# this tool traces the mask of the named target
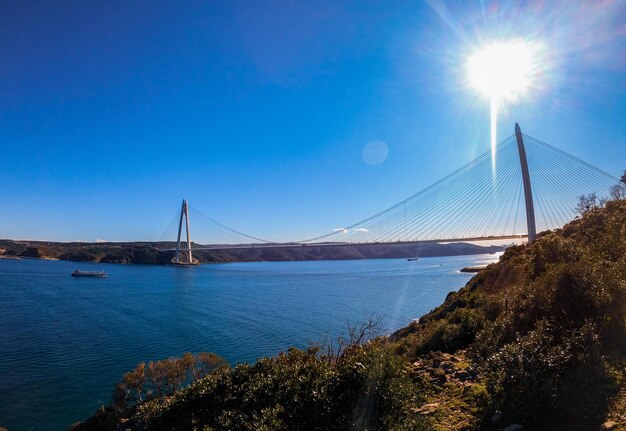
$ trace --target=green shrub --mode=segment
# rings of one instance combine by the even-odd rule
[[[608,383],[602,360],[599,338],[592,323],[585,324],[581,329],[567,333],[553,327],[544,321],[538,324],[537,328],[515,342],[505,346],[487,360],[486,369],[488,380],[488,389],[495,401],[494,407],[504,410],[514,420],[546,423],[572,417],[578,418],[581,429],[588,429],[589,425],[599,420],[606,408]]]
[[[555,233],[551,232],[542,237],[540,241],[533,243],[531,247],[531,265],[532,269],[530,274],[532,278],[536,277],[543,273],[549,266],[567,262],[574,262],[581,258],[582,253],[582,249],[574,240],[561,237]]]
[[[121,382],[117,384],[113,397],[113,407],[120,409],[133,408],[145,401],[170,395],[214,370],[225,367],[225,361],[217,355],[210,353],[202,352],[195,355],[188,353],[179,358],[171,358],[150,362],[146,365],[143,361],[133,370],[125,374]]]
[[[414,430],[425,429],[425,422],[412,411],[418,399],[415,387],[405,374],[403,361],[379,343],[372,343],[352,350],[335,363],[318,356],[316,348],[305,351],[294,349],[273,359],[265,358],[253,365],[242,365],[212,373],[166,400],[155,400],[141,406],[133,420],[135,429],[157,430],[161,429],[182,430],[271,430],[342,430],[357,429],[380,430]]]

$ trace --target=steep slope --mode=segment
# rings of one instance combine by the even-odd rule
[[[626,201],[611,201],[603,208],[594,209],[555,232],[545,232],[532,245],[509,248],[497,263],[480,272],[460,291],[449,294],[443,304],[419,320],[393,334],[391,338],[394,350],[417,362],[432,350],[462,355],[479,371],[489,397],[484,409],[474,415],[490,415],[496,410],[504,412],[508,420],[523,422],[532,429],[595,429],[605,418],[623,422],[624,391],[623,384],[626,353]],[[444,391],[445,384],[431,391],[434,399]],[[474,424],[484,422],[481,417],[474,417]]]

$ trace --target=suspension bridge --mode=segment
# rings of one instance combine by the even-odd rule
[[[200,222],[211,229],[210,237],[202,244],[192,242],[190,234],[190,207],[184,200],[179,213],[177,212],[155,246],[159,249],[175,251],[173,262],[184,265],[193,262],[192,250],[209,250],[268,247],[334,246],[364,244],[406,244],[428,242],[462,242],[526,238],[532,242],[538,232],[559,228],[576,216],[576,206],[580,195],[594,193],[602,195],[620,181],[611,175],[568,153],[523,133],[516,123],[515,133],[499,143],[495,152],[488,151],[441,179],[404,200],[360,221],[314,237],[287,242],[278,242],[257,237],[232,228],[196,210],[191,210]],[[164,241],[177,220],[178,220],[177,241]],[[184,226],[187,241],[181,241]]]

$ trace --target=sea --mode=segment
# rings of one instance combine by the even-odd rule
[[[66,430],[72,423],[86,419],[100,407],[109,403],[115,385],[125,373],[141,362],[179,356],[186,352],[215,352],[233,365],[275,355],[291,346],[303,348],[328,336],[335,337],[345,333],[347,324],[358,324],[373,314],[383,318],[384,334],[403,327],[440,304],[449,292],[463,287],[473,274],[458,272],[461,267],[485,264],[498,260],[498,255],[419,258],[418,262],[404,259],[207,264],[189,268],[162,266],[99,264],[31,259],[12,260],[0,258],[0,426],[12,431],[41,430]],[[108,279],[70,277],[74,269],[107,271]]]

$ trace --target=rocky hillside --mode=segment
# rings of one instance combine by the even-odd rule
[[[603,208],[593,209],[556,232],[543,233],[532,245],[508,248],[498,263],[488,266],[458,292],[450,293],[442,305],[409,326],[391,335],[391,347],[411,361],[410,373],[414,380],[422,384],[430,406],[428,414],[441,429],[495,429],[516,422],[529,429],[598,430],[603,422],[606,429],[626,429],[626,201],[611,201]],[[426,361],[446,354],[453,357],[453,361]]]

